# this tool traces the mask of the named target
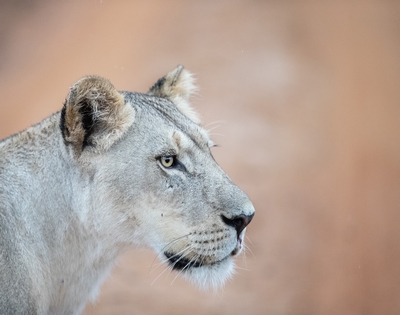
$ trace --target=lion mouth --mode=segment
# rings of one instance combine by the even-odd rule
[[[215,265],[224,261],[230,257],[232,255],[229,255],[221,260],[217,261],[204,263],[204,257],[199,257],[196,259],[190,259],[180,255],[174,254],[170,252],[166,252],[163,254],[167,257],[169,265],[171,266],[173,270],[181,271],[186,270],[193,268],[198,268],[204,266],[210,266]]]
[[[167,258],[167,262],[173,270],[182,271],[188,270],[194,268],[199,268],[204,266],[209,267],[217,265],[222,263],[227,260],[231,257],[237,256],[242,251],[243,244],[244,230],[243,232],[237,236],[236,243],[234,247],[227,256],[219,260],[215,260],[215,255],[207,256],[195,254],[194,257],[187,257],[183,255],[169,251],[164,252],[164,256]]]
[[[196,259],[189,259],[180,255],[174,254],[170,252],[165,252],[164,254],[167,258],[169,263],[173,270],[182,270],[192,268],[198,268],[202,266],[204,264]]]

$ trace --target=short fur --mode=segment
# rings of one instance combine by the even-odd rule
[[[117,91],[108,80],[94,76],[82,78],[72,87],[62,110],[34,126],[0,142],[0,314],[80,314],[88,301],[95,298],[99,288],[111,269],[117,256],[132,245],[149,246],[155,249],[161,259],[202,287],[219,286],[231,275],[233,268],[232,260],[242,249],[245,230],[254,213],[254,208],[246,195],[234,185],[213,159],[209,148],[211,141],[187,101],[193,89],[191,74],[179,66],[156,83],[148,94]],[[163,160],[174,161],[167,168]]]

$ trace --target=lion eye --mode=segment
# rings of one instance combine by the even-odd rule
[[[160,158],[162,165],[167,168],[171,167],[174,163],[174,157],[172,156],[164,156]]]

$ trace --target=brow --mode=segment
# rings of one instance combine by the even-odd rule
[[[169,104],[170,101],[162,99],[158,99],[154,102],[148,102],[142,105],[151,105],[148,107],[155,110],[154,112],[160,116],[164,118],[174,125],[177,129],[190,139],[199,149],[204,150],[210,146],[208,146],[209,140],[207,140],[200,134],[199,127],[195,126],[193,122],[178,110],[173,103]],[[162,102],[162,104],[159,103]]]

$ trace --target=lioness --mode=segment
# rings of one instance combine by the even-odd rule
[[[163,261],[200,286],[219,286],[231,275],[233,268],[232,258],[242,251],[245,229],[254,215],[254,207],[245,193],[235,186],[214,160],[210,152],[213,144],[188,102],[194,88],[192,75],[180,66],[157,81],[147,94],[117,91],[108,80],[95,76],[84,77],[72,86],[62,110],[26,130],[0,142],[0,314],[80,314],[88,301],[95,298],[101,284],[110,271],[117,256],[133,244],[153,247]]]

